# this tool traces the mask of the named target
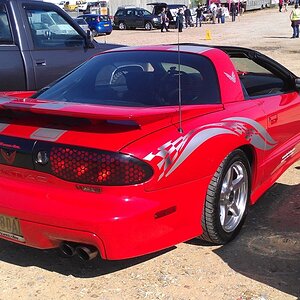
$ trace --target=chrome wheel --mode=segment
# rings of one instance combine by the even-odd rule
[[[125,30],[126,28],[126,27],[125,23],[121,22],[119,24],[119,29],[121,30]]]
[[[152,30],[153,29],[153,25],[149,22],[147,22],[144,27],[146,31],[147,30]]]
[[[239,161],[235,161],[229,168],[224,178],[221,186],[220,201],[219,203],[220,207],[220,222],[222,227],[225,232],[230,232],[234,231],[239,224],[243,216],[245,211],[248,198],[248,175],[245,167],[243,163]]]
[[[217,169],[208,186],[202,217],[202,225],[203,233],[198,237],[215,244],[225,244],[234,238],[239,232],[245,220],[248,210],[251,186],[251,166],[248,160],[252,161],[252,156],[247,157],[244,151],[237,149],[227,155]]]

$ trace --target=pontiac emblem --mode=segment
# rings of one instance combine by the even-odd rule
[[[4,158],[7,163],[11,165],[15,160],[16,155],[16,151],[9,152],[8,150],[1,149],[1,154],[3,158]]]

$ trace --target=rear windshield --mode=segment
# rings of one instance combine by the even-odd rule
[[[87,24],[85,20],[80,18],[76,19],[73,19],[80,25],[86,25]]]
[[[110,21],[109,16],[105,15],[102,15],[98,17],[100,21],[100,22],[105,21],[109,21],[109,19]]]
[[[214,67],[209,59],[200,55],[185,53],[180,53],[180,66],[178,62],[179,57],[177,52],[141,51],[128,51],[124,52],[118,52],[106,53],[93,58],[76,69],[60,80],[36,94],[34,98],[46,100],[52,100],[69,102],[121,106],[170,106],[177,105],[180,98],[183,105],[211,104],[220,103],[220,96],[217,78]]]

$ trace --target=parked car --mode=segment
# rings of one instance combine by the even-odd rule
[[[125,259],[160,250],[195,237],[217,244],[226,244],[239,233],[248,211],[248,206],[254,204],[285,170],[300,158],[300,79],[281,65],[256,51],[239,47],[190,45],[167,45],[118,48],[95,56],[64,77],[38,92],[14,92],[1,95],[0,152],[0,237],[13,242],[41,249],[60,247],[64,253],[71,256],[77,253],[83,259],[91,259],[99,253],[103,259]]]
[[[90,14],[84,14],[86,15],[81,15],[76,18],[85,20],[89,27],[92,32],[93,36],[95,36],[103,34],[110,35],[113,29],[111,20],[109,16],[108,15]]]
[[[80,27],[87,32],[89,30],[90,30],[88,23],[82,18],[75,18],[74,21],[78,24],[79,24]]]
[[[160,18],[156,15],[151,14],[150,12],[142,8],[132,7],[119,7],[117,11],[114,16],[114,26],[119,29],[122,30],[129,29],[144,28],[147,30],[151,30],[154,28],[160,28],[161,24],[160,22]]]

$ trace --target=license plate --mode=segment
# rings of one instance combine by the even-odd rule
[[[104,24],[104,27],[108,27],[110,25],[108,24]]]
[[[6,237],[17,240],[22,242],[26,241],[25,240],[22,234],[20,224],[18,219],[17,218],[4,215],[0,215],[0,236]]]

